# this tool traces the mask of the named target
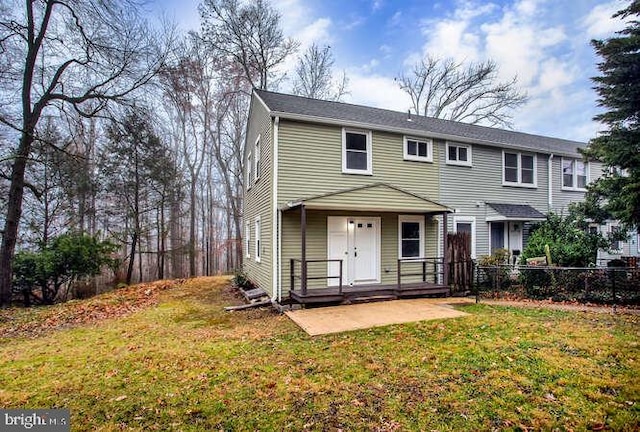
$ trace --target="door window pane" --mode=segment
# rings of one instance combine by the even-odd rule
[[[456,226],[456,232],[461,232],[471,234],[472,232],[472,224],[470,223],[466,223],[458,222]]]

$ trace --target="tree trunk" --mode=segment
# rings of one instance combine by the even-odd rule
[[[134,266],[136,250],[137,241],[138,233],[134,232],[132,236],[132,242],[130,256],[130,260],[128,266],[126,282],[127,286],[131,283]]]
[[[190,228],[189,251],[189,277],[195,277],[197,272],[196,265],[196,231],[196,189],[195,180],[196,179],[192,178],[192,182],[190,188]]]
[[[0,306],[8,306],[11,300],[12,288],[12,263],[15,251],[20,218],[22,213],[22,204],[24,192],[24,182],[27,159],[30,152],[33,141],[33,126],[22,133],[15,161],[12,168],[11,180],[7,205],[7,212],[0,251]]]

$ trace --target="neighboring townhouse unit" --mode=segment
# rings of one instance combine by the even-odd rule
[[[472,239],[472,254],[474,258],[492,253],[497,249],[507,249],[515,260],[524,248],[531,224],[544,220],[549,211],[560,213],[566,212],[570,203],[583,200],[588,182],[601,174],[601,164],[583,161],[577,149],[585,147],[584,143],[458,123],[460,130],[471,127],[477,131],[476,137],[439,140],[440,152],[440,198],[443,203],[455,209],[448,230],[470,232]]]
[[[245,174],[244,219],[244,269],[250,279],[280,304],[291,300],[303,303],[336,301],[374,295],[389,297],[428,295],[448,292],[446,264],[442,258],[448,231],[470,231],[474,256],[488,254],[495,248],[506,248],[516,255],[523,249],[530,223],[544,219],[548,210],[563,211],[570,202],[583,199],[585,185],[598,174],[599,165],[582,163],[578,150],[582,143],[431,118],[375,108],[255,90],[251,100],[244,158]]]

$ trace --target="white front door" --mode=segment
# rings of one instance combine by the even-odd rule
[[[343,284],[357,284],[380,283],[380,218],[376,217],[327,217],[328,246],[328,259],[343,259]],[[328,276],[337,276],[339,272],[339,263],[328,263]],[[338,286],[338,279],[327,279],[328,286]]]
[[[523,222],[509,222],[508,227],[508,248],[511,254],[515,250],[522,252],[523,244],[523,232],[522,234]]]

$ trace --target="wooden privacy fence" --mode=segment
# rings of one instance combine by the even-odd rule
[[[471,255],[471,234],[464,232],[457,233],[447,233],[447,241],[448,245],[445,257],[449,264],[449,283],[453,292],[461,292],[471,290],[474,282],[474,267]]]

